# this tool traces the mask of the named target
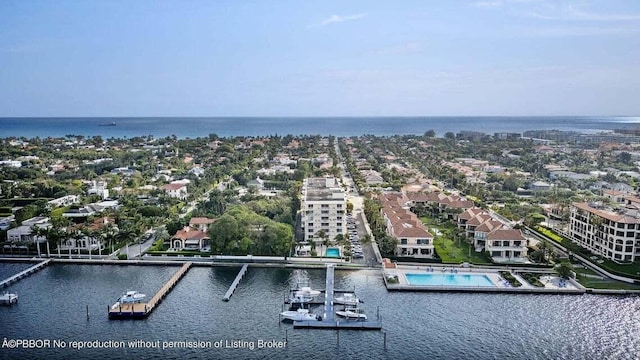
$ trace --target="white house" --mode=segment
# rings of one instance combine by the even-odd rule
[[[163,188],[169,197],[176,198],[182,200],[186,199],[188,195],[187,187],[185,184],[177,183],[172,183],[164,186]]]

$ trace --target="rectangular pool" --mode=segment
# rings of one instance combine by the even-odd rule
[[[486,275],[474,274],[406,274],[406,278],[409,285],[428,286],[477,287],[497,287]]]
[[[331,247],[326,249],[326,257],[340,258],[340,249],[335,247]]]

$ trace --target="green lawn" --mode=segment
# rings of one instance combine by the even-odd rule
[[[437,236],[434,241],[435,251],[441,259],[443,263],[458,264],[465,262],[476,264],[490,264],[492,263],[481,254],[483,253],[478,253],[473,250],[469,251],[470,244],[469,244],[464,240],[455,241],[445,236]]]
[[[443,263],[454,264],[460,264],[463,262],[467,262],[475,264],[491,264],[490,260],[484,257],[482,253],[475,252],[473,248],[469,252],[470,243],[469,245],[466,240],[462,239],[454,241],[450,235],[456,231],[456,226],[450,222],[442,222],[436,219],[429,217],[420,217],[421,221],[433,232],[432,229],[436,229],[442,234],[435,236],[434,244],[435,250]]]

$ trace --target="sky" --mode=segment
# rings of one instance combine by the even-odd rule
[[[4,0],[0,2],[0,117],[61,116],[424,116],[448,115],[489,116],[535,115],[640,116],[640,0],[425,0],[417,1],[339,0],[286,0],[128,1]]]

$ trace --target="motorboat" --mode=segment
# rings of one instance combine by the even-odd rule
[[[362,312],[362,310],[356,307],[346,307],[345,309],[340,311],[336,311],[336,315],[349,319],[367,320],[367,316]]]
[[[123,304],[128,303],[139,303],[143,301],[146,297],[146,295],[145,294],[141,294],[136,291],[127,291],[120,297],[118,301]]]
[[[294,296],[295,297],[299,297],[314,298],[318,296],[321,292],[317,290],[313,290],[313,289],[307,286],[303,287],[302,287],[295,291]]]
[[[294,321],[316,321],[322,319],[321,315],[317,315],[310,313],[308,309],[299,308],[295,311],[285,311],[280,314],[284,319]]]
[[[354,306],[357,305],[362,302],[361,300],[356,297],[354,293],[345,293],[340,296],[334,298],[334,304],[350,305]]]
[[[2,295],[0,295],[0,304],[3,305],[10,305],[14,304],[18,302],[18,295],[13,293],[6,293]]]
[[[305,296],[304,296],[300,294],[293,294],[289,299],[289,303],[292,305],[303,305],[311,302],[315,299],[313,297]]]

